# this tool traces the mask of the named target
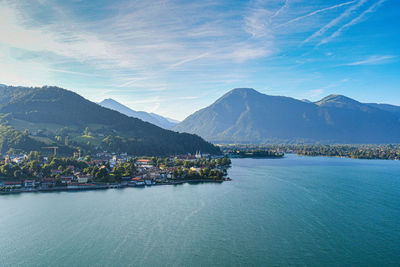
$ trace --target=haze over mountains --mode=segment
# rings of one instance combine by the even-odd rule
[[[50,146],[59,146],[59,153],[71,154],[79,148],[85,151],[93,152],[106,150],[110,152],[121,153],[125,152],[131,155],[165,155],[193,153],[200,150],[206,153],[219,154],[221,150],[197,136],[185,133],[179,133],[167,130],[136,118],[129,117],[116,111],[106,108],[88,100],[73,92],[57,87],[41,87],[35,88],[0,86],[0,153],[5,153],[10,150],[19,151],[41,150],[42,147]]]
[[[117,111],[130,117],[134,117],[153,124],[165,129],[172,129],[179,121],[174,120],[167,118],[164,117],[154,113],[149,113],[142,111],[136,111],[110,98],[109,99],[105,99],[97,104],[107,108]]]
[[[227,143],[247,143],[288,142],[292,143],[301,142],[342,143],[400,143],[400,107],[381,104],[365,104],[341,95],[330,95],[315,103],[307,101],[294,99],[289,97],[265,95],[253,89],[247,88],[237,88],[227,93],[211,105],[196,112],[174,127],[174,130],[198,134],[209,141]]]
[[[211,105],[194,113],[173,128],[174,131],[193,133],[199,136],[166,130],[142,120],[151,121],[169,128],[173,123],[167,124],[168,119],[152,114],[132,110],[111,99],[101,102],[110,109],[85,99],[77,94],[67,90],[55,87],[28,88],[0,85],[0,153],[4,153],[12,149],[19,151],[39,150],[44,146],[57,145],[60,152],[70,153],[78,148],[89,151],[107,150],[120,153],[125,152],[136,155],[164,155],[182,153],[193,153],[199,150],[210,153],[220,153],[219,149],[198,136],[202,137],[209,141],[223,143],[304,143],[400,143],[400,107],[386,104],[362,103],[341,95],[330,95],[317,102],[304,101],[282,96],[271,96],[260,93],[253,89],[243,88],[231,90]]]

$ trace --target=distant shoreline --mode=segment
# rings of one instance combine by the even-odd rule
[[[300,156],[314,156],[335,157],[339,157],[355,159],[373,159],[396,160],[400,160],[400,144],[335,144],[331,145],[319,144],[236,144],[234,145],[220,145],[220,147],[225,154],[236,154],[235,156],[243,155],[254,158],[251,154],[267,155],[278,156],[282,154],[296,154]]]
[[[388,158],[359,158],[347,156],[343,156],[323,155],[308,155],[300,154],[293,152],[291,153],[285,153],[285,155],[295,155],[301,157],[307,157],[314,158],[318,157],[335,158],[342,158],[354,160],[372,160],[391,161],[399,161],[400,159]],[[275,160],[283,159],[286,157],[284,156],[282,157],[241,157],[243,158],[237,157],[231,157],[231,159],[277,159]]]
[[[179,185],[189,183],[189,184],[200,183],[222,183],[226,181],[231,181],[231,178],[227,177],[222,179],[199,179],[181,180],[171,181],[149,185],[139,185],[117,184],[102,185],[86,186],[75,186],[72,188],[64,187],[44,188],[40,188],[34,189],[36,188],[28,189],[24,188],[20,190],[8,191],[0,191],[0,195],[18,194],[25,193],[34,193],[57,192],[67,192],[88,191],[99,190],[116,189],[120,189],[124,188],[133,187],[141,188],[154,186],[173,185]]]

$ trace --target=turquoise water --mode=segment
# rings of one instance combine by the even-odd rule
[[[229,173],[233,181],[220,184],[206,184],[117,189],[102,191],[43,193],[34,193],[0,196],[0,266],[168,266],[279,266],[298,265],[321,266],[392,266],[400,264],[400,162],[392,161],[357,160],[333,158],[310,158],[289,155],[284,159],[235,159]]]

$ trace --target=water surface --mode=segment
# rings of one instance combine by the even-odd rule
[[[357,266],[391,266],[400,264],[400,162],[388,161],[300,157],[290,155],[283,159],[234,159],[229,174],[233,181],[220,184],[207,184],[168,186],[157,186],[149,188],[131,188],[99,191],[44,193],[32,193],[0,196],[0,266],[112,266],[245,266],[285,266],[289,265],[336,266],[350,265]]]

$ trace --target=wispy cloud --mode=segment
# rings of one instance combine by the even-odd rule
[[[16,48],[41,54],[51,54],[56,64],[67,61],[89,64],[96,69],[109,71],[109,78],[114,77],[114,73],[126,73],[126,78],[140,77],[147,72],[147,76],[152,76],[156,73],[171,70],[183,65],[192,64],[200,59],[205,59],[202,64],[209,65],[239,63],[264,57],[270,54],[272,44],[270,37],[257,40],[246,40],[241,21],[232,18],[237,17],[236,10],[225,12],[219,12],[213,9],[216,4],[212,1],[204,1],[200,3],[193,3],[189,2],[181,4],[168,0],[157,0],[149,2],[135,1],[131,3],[119,2],[101,20],[85,21],[71,12],[51,1],[44,1],[40,4],[33,1],[23,6],[7,2],[0,8],[0,22],[8,27],[0,27],[0,43]],[[51,23],[38,23],[38,19],[27,11],[30,7],[35,5],[50,9],[48,13],[55,13]],[[61,73],[63,70],[58,67],[48,71]],[[81,75],[66,68],[65,73]],[[120,84],[126,86],[133,84],[128,81]]]
[[[319,97],[324,93],[324,89],[313,89],[315,90],[311,90],[307,92],[307,97],[309,97],[314,98]]]
[[[278,94],[289,94],[297,89],[285,89],[306,86],[300,90],[304,93],[310,89],[325,90],[323,84],[309,82],[324,78],[324,67],[338,66],[337,59],[341,57],[342,48],[351,45],[355,50],[358,41],[367,38],[370,28],[340,47],[301,46],[302,43],[323,43],[345,33],[348,28],[362,21],[386,0],[338,0],[334,1],[280,0],[224,1],[155,0],[73,1],[31,0],[0,0],[0,83],[20,85],[35,85],[52,84],[74,89],[91,99],[116,96],[125,101],[130,101],[143,110],[149,110],[152,104],[159,106],[158,110],[166,110],[178,102],[187,113],[197,107],[203,107],[210,97],[216,98],[231,87],[264,86],[272,87]],[[377,55],[363,60],[347,58],[350,63],[345,65],[380,64],[394,61],[394,57]],[[311,76],[306,82],[294,82],[294,77]],[[365,49],[365,55],[380,53]],[[171,110],[170,116],[184,116],[180,111],[173,115]],[[389,24],[386,33],[393,30]],[[302,62],[302,68],[298,67],[297,62]],[[396,16],[393,12],[386,16]]]
[[[372,13],[382,4],[387,0],[379,0],[372,5],[358,16],[350,21],[350,22],[340,27],[340,28],[327,38],[323,39],[319,44],[323,44],[327,43],[331,40],[340,35],[341,35],[344,30],[360,22],[367,14]]]
[[[275,12],[270,18],[270,19],[274,19],[273,18],[278,16],[282,12],[286,9],[288,8],[289,4],[289,0],[285,0],[284,5]]]
[[[172,64],[168,67],[169,69],[177,67],[189,62],[190,62],[206,57],[210,55],[210,53],[206,52],[208,53],[203,53],[203,54],[192,57],[187,58],[180,61],[176,63]]]
[[[258,38],[271,36],[272,34],[271,28],[269,27],[270,23],[269,19],[273,14],[271,10],[264,8],[255,6],[257,7],[251,7],[250,11],[244,18],[245,23],[244,24],[244,30],[248,33],[254,38]]]
[[[287,25],[296,22],[321,13],[331,10],[336,9],[343,6],[349,5],[355,3],[355,1],[348,1],[350,2],[346,2],[332,6],[325,8],[321,8],[323,9],[316,10],[305,15],[300,16],[290,20],[277,26],[278,27],[286,26]]]
[[[200,97],[198,96],[182,96],[180,97],[177,98],[183,100],[188,100],[197,99]]]
[[[306,92],[306,96],[314,100],[315,100],[320,97],[328,91],[331,93],[338,93],[339,90],[340,92],[340,87],[341,87],[351,79],[348,78],[343,78],[343,79],[329,83],[327,85],[320,87],[317,89],[313,89]]]
[[[49,68],[51,69],[43,69],[44,71],[48,71],[62,73],[76,75],[90,77],[97,77],[101,75],[90,73],[80,72],[67,70],[59,69]]]
[[[375,56],[370,56],[370,57],[364,60],[354,62],[345,64],[343,65],[349,66],[368,65],[372,65],[383,64],[392,62],[393,59],[397,57],[396,56],[390,55],[379,56],[373,55]]]
[[[339,23],[344,19],[349,16],[355,11],[362,6],[368,1],[366,0],[360,0],[354,5],[353,5],[347,9],[337,17],[329,22],[329,23],[325,25],[303,41],[303,43],[307,43],[313,39],[318,37],[322,35],[331,28],[335,26]]]

